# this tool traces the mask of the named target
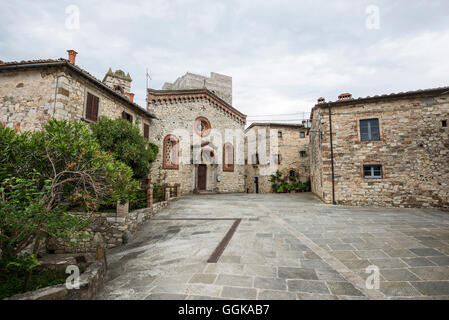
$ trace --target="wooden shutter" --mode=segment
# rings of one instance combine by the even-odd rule
[[[85,118],[92,121],[97,121],[98,117],[99,98],[90,93],[87,93],[86,107]]]
[[[149,126],[148,124],[144,124],[144,138],[149,139]]]
[[[96,121],[97,121],[98,117],[98,110],[99,102],[99,98],[95,96],[93,96],[92,113],[91,112],[92,117],[91,120]]]
[[[92,109],[93,101],[93,95],[89,93],[87,93],[86,107],[85,116],[86,119],[91,120]]]

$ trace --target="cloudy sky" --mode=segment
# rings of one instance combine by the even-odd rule
[[[211,71],[233,76],[233,105],[254,120],[301,119],[303,112],[309,112],[318,97],[335,100],[339,93],[350,92],[356,97],[449,85],[449,0],[380,0],[326,1],[322,0],[300,1],[191,0],[175,1],[166,0],[118,1],[3,1],[0,16],[0,60],[8,61],[66,57],[66,49],[78,50],[77,64],[101,79],[109,67],[131,73],[137,103],[145,105],[145,69],[149,68],[151,75],[150,87],[160,89],[164,82],[171,82],[188,71],[208,76]],[[75,21],[79,11],[79,24]]]

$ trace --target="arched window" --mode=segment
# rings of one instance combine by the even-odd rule
[[[124,89],[119,85],[116,85],[114,88],[115,91],[122,94],[124,93]]]
[[[229,172],[233,172],[234,170],[234,149],[232,144],[230,143],[225,143],[223,147],[223,171]]]
[[[163,168],[166,169],[173,169],[177,170],[179,167],[178,159],[180,158],[178,157],[179,151],[179,141],[177,137],[173,135],[168,135],[164,138],[163,147]]]

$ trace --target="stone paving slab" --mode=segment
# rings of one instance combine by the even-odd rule
[[[156,219],[180,219],[176,220],[150,220],[141,229],[130,243],[125,246],[111,250],[108,254],[109,270],[104,292],[98,299],[198,300],[211,299],[303,300],[418,299],[449,299],[449,213],[426,209],[393,209],[342,207],[324,205],[311,194],[271,194],[265,195],[230,194],[218,195],[185,196],[158,213]],[[234,221],[229,218],[243,219],[217,263],[207,263],[208,258],[228,231]],[[380,289],[370,289],[366,287],[366,280],[371,273],[366,273],[366,268],[376,266],[379,270]]]

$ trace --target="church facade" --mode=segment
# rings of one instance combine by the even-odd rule
[[[151,121],[150,140],[159,146],[158,158],[153,165],[151,176],[153,183],[174,185],[179,183],[181,193],[204,192],[216,192],[225,193],[245,191],[244,184],[243,133],[246,120],[246,116],[232,106],[232,78],[222,75],[214,74],[209,78],[187,73],[173,84],[165,84],[162,90],[148,89],[148,104],[146,109],[157,117]]]

